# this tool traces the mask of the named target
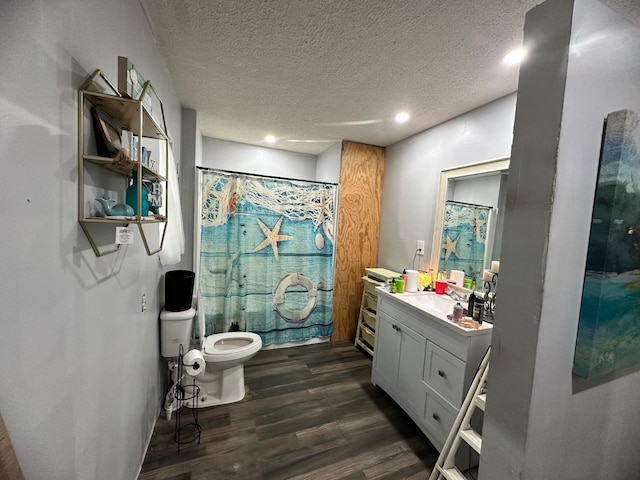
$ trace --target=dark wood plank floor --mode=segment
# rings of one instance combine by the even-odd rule
[[[285,349],[261,351],[245,365],[246,396],[241,402],[198,410],[198,421],[202,425],[201,444],[182,445],[179,453],[174,440],[175,420],[167,421],[163,413],[158,421],[138,480],[261,479],[268,480],[305,479],[322,480],[427,479],[439,454],[414,423],[385,393],[370,383],[371,359],[349,342],[334,342]],[[191,410],[183,410],[181,419],[186,419]]]

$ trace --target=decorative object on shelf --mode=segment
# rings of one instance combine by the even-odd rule
[[[102,207],[105,216],[134,216],[134,209],[130,205],[124,204],[115,204],[115,200],[111,199],[100,198],[96,198],[96,200]]]
[[[145,166],[149,167],[150,164],[150,160],[151,150],[143,146],[142,149],[142,162]]]
[[[133,63],[126,57],[118,56],[118,91],[125,97],[139,100],[143,100],[141,97],[146,82],[142,75],[136,70]],[[146,108],[147,106],[147,102],[143,101]]]
[[[117,166],[134,169],[136,163],[130,157],[128,149],[121,148],[111,163],[115,166]]]
[[[162,197],[164,189],[162,184],[157,182],[147,184],[149,206],[149,210],[156,215],[158,215],[160,207],[162,207]]]
[[[128,58],[119,56],[118,59],[118,90],[123,96],[141,101],[151,117],[166,135],[164,116],[163,105],[150,82],[145,80]]]
[[[94,106],[91,110],[96,133],[96,144],[99,156],[113,157],[118,154],[122,147],[121,128],[102,110]]]
[[[139,199],[140,207],[140,213],[137,209],[138,205],[137,195],[138,191],[138,182],[137,173],[133,171],[132,181],[126,191],[126,204],[132,207],[135,215],[148,216],[149,208],[149,200],[148,198],[149,192],[145,183],[146,182],[142,182],[141,189],[141,195]]]

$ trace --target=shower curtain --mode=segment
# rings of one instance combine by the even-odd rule
[[[329,337],[333,331],[334,227],[335,185],[254,176],[220,171],[200,170],[200,221],[198,283],[201,306],[205,313],[206,334],[234,331],[250,331],[260,335],[264,345],[277,344]]]
[[[439,270],[462,270],[480,285],[484,267],[488,262],[488,257],[491,253],[487,246],[492,244],[493,239],[494,211],[492,207],[462,203],[448,200],[445,205],[444,220],[439,263]]]

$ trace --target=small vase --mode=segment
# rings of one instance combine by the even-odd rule
[[[148,194],[149,192],[144,182],[142,184],[140,202],[136,201],[138,185],[137,175],[135,171],[132,177],[132,182],[126,191],[126,204],[132,207],[135,215],[138,215],[138,203],[140,206],[140,216],[148,216],[149,208]]]

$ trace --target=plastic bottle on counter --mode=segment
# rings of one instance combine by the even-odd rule
[[[404,287],[405,283],[403,278],[401,277],[400,277],[396,279],[396,292],[399,294],[404,293]]]
[[[456,323],[463,318],[463,308],[462,306],[459,302],[454,305],[452,319],[454,323]]]
[[[394,278],[392,278],[389,285],[389,293],[394,294],[396,293],[397,289],[396,283],[396,279]]]
[[[469,296],[468,300],[467,315],[473,318],[474,306],[476,298],[475,293],[473,290]]]
[[[483,322],[484,314],[484,302],[479,299],[474,303],[473,319],[480,324],[484,323]]]
[[[403,269],[402,275],[401,276],[404,283],[405,286],[407,283],[407,278],[408,278],[407,274],[406,269]]]

